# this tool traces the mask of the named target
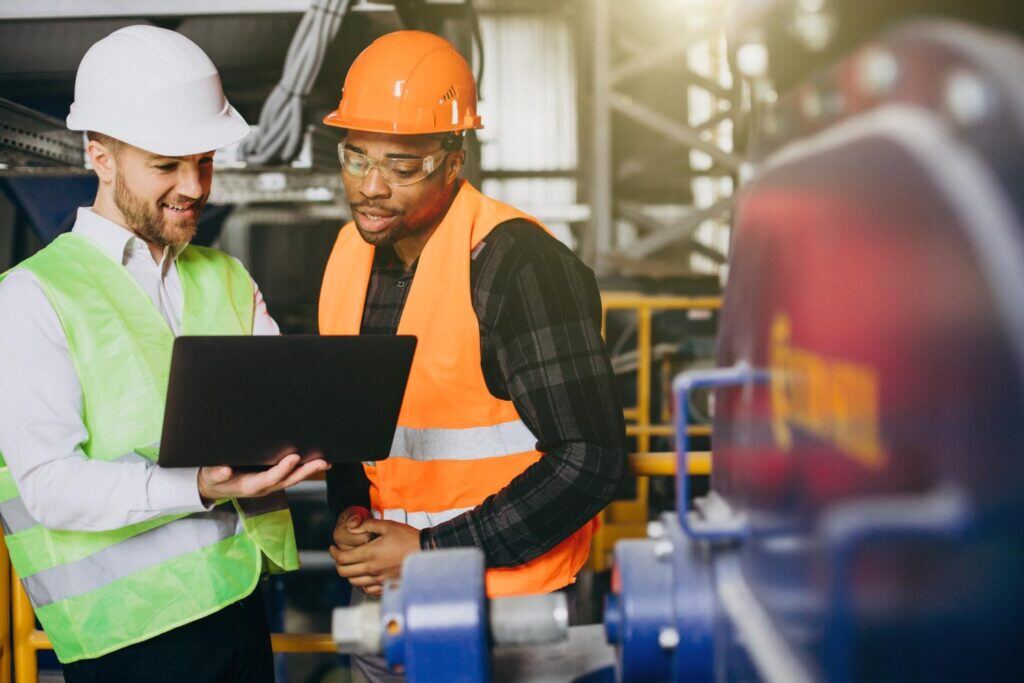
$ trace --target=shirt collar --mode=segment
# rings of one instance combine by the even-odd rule
[[[72,232],[89,238],[96,243],[103,252],[114,261],[123,265],[127,262],[130,253],[137,248],[146,250],[148,256],[148,247],[146,243],[126,228],[92,211],[92,207],[80,207],[77,212],[76,219]],[[172,245],[164,259],[172,263],[188,244]]]
[[[404,263],[398,256],[392,246],[375,247],[372,269],[377,270],[402,271],[400,272],[406,275],[414,274],[418,265],[418,258],[414,261],[412,265],[407,269]]]

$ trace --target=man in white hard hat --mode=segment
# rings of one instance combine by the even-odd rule
[[[261,473],[236,473],[225,467],[162,470],[155,465],[172,343],[177,334],[278,334],[257,288],[241,264],[217,250],[189,245],[211,188],[213,151],[246,136],[249,127],[225,99],[216,67],[199,47],[178,33],[149,26],[129,26],[94,44],[80,63],[68,128],[88,132],[87,153],[100,183],[93,207],[80,208],[74,228],[0,278],[0,511],[12,561],[62,664],[66,681],[274,681],[269,635],[258,585],[263,570],[284,571],[297,568],[294,532],[283,490],[328,466],[320,459],[300,465],[297,453]]]

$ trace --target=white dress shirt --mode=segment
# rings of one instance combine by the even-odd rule
[[[43,525],[52,529],[88,531],[111,530],[167,514],[185,513],[204,510],[197,487],[197,468],[163,469],[152,463],[99,461],[88,458],[80,447],[89,436],[81,416],[82,392],[61,324],[34,274],[24,270],[11,273],[0,285],[0,449],[30,514]],[[182,248],[166,248],[160,263],[155,261],[147,244],[125,228],[102,217],[88,207],[79,209],[72,232],[94,241],[104,254],[123,266],[145,290],[176,336],[180,333],[184,301],[175,259]],[[255,286],[254,334],[279,335],[279,328],[269,315],[260,292]]]

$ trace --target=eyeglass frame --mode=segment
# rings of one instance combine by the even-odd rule
[[[338,157],[343,173],[348,173],[354,177],[361,179],[367,177],[372,170],[376,168],[383,181],[393,187],[404,187],[416,184],[427,178],[443,166],[443,160],[453,151],[444,147],[425,157],[405,157],[396,159],[392,158],[375,159],[366,154],[346,147],[347,143],[343,141],[338,143]],[[422,162],[422,171],[427,171],[420,177],[407,182],[395,182],[391,176],[392,172],[383,165],[388,161],[412,161],[417,159]],[[361,157],[366,160],[369,165],[364,174],[358,175],[350,171],[345,162],[345,152]]]

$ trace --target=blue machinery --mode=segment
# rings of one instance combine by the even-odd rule
[[[678,472],[686,472],[686,392],[709,386],[715,398],[714,459],[711,493],[690,505],[687,477],[677,477],[679,510],[652,523],[646,540],[619,542],[603,626],[568,627],[561,595],[486,600],[482,557],[474,550],[425,553],[408,558],[401,586],[386,586],[383,603],[336,611],[333,637],[344,649],[381,653],[413,683],[463,681],[838,681],[1024,680],[1024,291],[1024,50],[1007,39],[953,24],[925,22],[903,26],[797,90],[778,105],[760,142],[754,178],[743,190],[735,216],[731,264],[720,333],[718,370],[681,375],[676,381]]]

